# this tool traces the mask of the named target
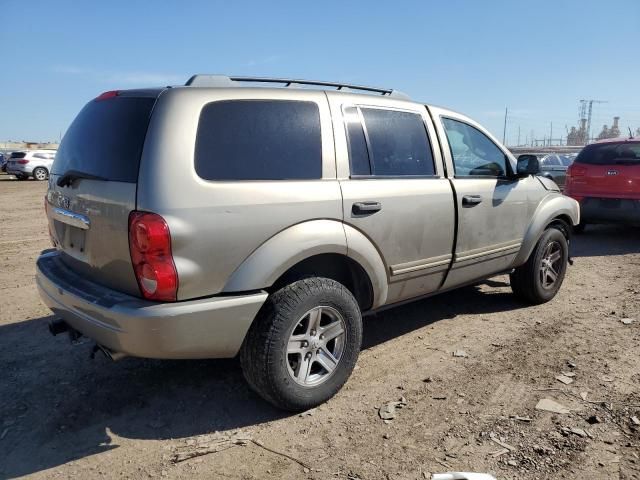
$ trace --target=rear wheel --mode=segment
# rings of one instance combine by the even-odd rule
[[[33,171],[33,178],[39,181],[43,181],[47,179],[48,177],[48,173],[46,169],[42,167],[36,167]]]
[[[295,282],[272,294],[266,302],[248,333],[240,353],[240,358],[244,376],[253,390],[276,407],[293,411],[305,410],[321,404],[337,393],[349,377],[355,365],[360,349],[362,334],[361,314],[355,298],[341,283],[325,278],[307,278]]]
[[[555,296],[563,282],[566,271],[568,259],[568,243],[563,233],[557,229],[552,227],[545,231],[526,263],[518,268],[510,275],[511,287],[513,292],[518,298],[531,304],[539,304],[547,302]]]

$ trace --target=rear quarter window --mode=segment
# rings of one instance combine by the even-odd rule
[[[195,168],[198,175],[205,180],[263,180],[318,179],[322,177],[322,155],[319,107],[314,102],[281,100],[233,100],[214,102],[206,105],[201,112],[197,133],[195,155]]]

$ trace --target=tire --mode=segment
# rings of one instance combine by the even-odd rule
[[[338,392],[352,373],[359,354],[362,338],[362,318],[357,302],[349,290],[340,283],[326,278],[313,277],[299,280],[286,286],[269,296],[248,332],[240,352],[240,360],[244,376],[251,388],[267,401],[281,409],[291,411],[304,411],[325,402]],[[331,372],[322,365],[333,366]],[[334,335],[339,335],[332,339],[326,339]]]
[[[511,289],[517,298],[530,304],[541,304],[549,301],[554,298],[562,284],[566,272],[568,260],[568,243],[563,233],[556,228],[552,227],[545,231],[525,264],[517,268],[510,276]],[[549,265],[549,261],[556,257],[557,252],[557,259]],[[551,280],[555,274],[555,280]]]
[[[48,177],[48,171],[43,167],[37,167],[33,170],[32,174],[34,179],[38,181],[43,181],[47,179]]]

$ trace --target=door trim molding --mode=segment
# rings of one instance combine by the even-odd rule
[[[490,245],[490,246],[458,253],[455,256],[453,268],[458,268],[488,260],[518,253],[522,244],[522,239],[513,240],[499,244]]]
[[[433,270],[428,273],[434,273],[446,270],[452,259],[452,254],[446,254],[441,256],[418,260],[390,266],[390,274],[392,277],[423,270]]]

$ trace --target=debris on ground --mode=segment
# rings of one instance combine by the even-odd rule
[[[633,323],[634,321],[634,319],[628,318],[622,318],[620,321],[625,325],[629,325]]]
[[[560,414],[566,414],[570,413],[570,409],[559,403],[554,400],[545,398],[540,400],[535,407],[536,410],[540,410]]]
[[[399,401],[394,401],[386,403],[380,407],[378,413],[381,419],[387,421],[393,420],[397,415],[396,410],[405,407],[407,404],[405,397],[401,397]]]
[[[466,351],[462,350],[457,350],[453,352],[453,356],[456,357],[460,358],[464,358],[468,357],[468,355]]]
[[[573,383],[573,379],[567,376],[563,375],[559,375],[555,377],[555,379],[562,383],[566,385]]]
[[[640,426],[640,419],[636,416],[632,416],[631,419],[631,421],[634,425],[639,426]]]
[[[510,418],[516,420],[516,421],[527,422],[527,423],[532,421],[533,420],[529,417],[523,417],[516,415],[510,415]]]
[[[512,446],[499,439],[494,433],[491,433],[490,436],[491,441],[492,441],[505,449],[509,450],[511,452],[517,450]]]
[[[299,414],[299,417],[303,417],[312,416],[316,413],[317,409],[318,408],[313,408],[311,409],[306,411]]]

